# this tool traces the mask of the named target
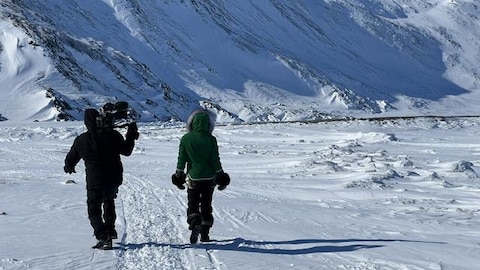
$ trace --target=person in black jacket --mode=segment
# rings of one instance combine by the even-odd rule
[[[125,138],[116,130],[112,127],[98,129],[96,120],[99,115],[98,111],[94,109],[86,109],[84,116],[84,121],[87,131],[76,138],[72,146],[65,159],[64,171],[69,174],[74,173],[76,164],[82,159],[84,160],[86,169],[86,178],[87,198],[88,216],[98,242],[93,248],[108,249],[112,247],[112,239],[117,239],[117,233],[115,229],[116,214],[114,200],[117,195],[118,189],[123,180],[123,167],[121,161],[120,155],[129,156],[132,152],[134,147],[135,141],[139,136],[136,124],[132,123],[128,125],[128,130]]]

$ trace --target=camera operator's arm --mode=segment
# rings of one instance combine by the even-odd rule
[[[128,125],[128,129],[126,134],[126,138],[124,143],[120,152],[122,155],[129,156],[132,152],[135,144],[135,140],[138,139],[139,135],[137,126],[135,122]]]
[[[135,122],[128,124],[128,131],[127,129],[126,139],[129,140],[137,140],[139,138],[139,134],[137,126]]]
[[[76,141],[75,141],[67,155],[65,159],[65,163],[64,168],[65,173],[70,173],[68,174],[75,173],[76,173],[75,168],[76,164],[80,161],[81,158],[76,148]]]

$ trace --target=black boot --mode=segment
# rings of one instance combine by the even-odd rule
[[[200,234],[201,228],[201,226],[200,225],[196,225],[193,229],[190,236],[190,243],[193,244],[197,243],[199,234]]]
[[[200,233],[200,241],[203,242],[210,242],[209,232],[210,228],[209,226],[202,225]]]
[[[189,228],[191,231],[190,239],[190,243],[193,244],[197,242],[199,234],[200,234],[201,228],[202,219],[200,215],[195,213],[195,214],[190,215],[188,218]]]
[[[116,230],[114,229],[107,229],[106,232],[108,236],[112,239],[118,239],[118,235]]]
[[[96,245],[92,246],[92,248],[97,249],[105,250],[109,250],[113,249],[113,246],[112,239],[108,237],[105,239],[99,239]]]
[[[193,230],[196,225],[200,225],[202,223],[202,219],[201,215],[197,213],[193,213],[193,214],[188,215],[187,220],[188,225],[189,223],[189,230]]]

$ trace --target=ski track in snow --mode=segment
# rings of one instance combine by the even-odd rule
[[[0,126],[0,210],[7,215],[0,215],[0,233],[3,245],[0,249],[0,269],[262,269],[346,269],[350,270],[385,269],[475,269],[480,257],[478,234],[480,209],[478,195],[480,186],[476,169],[480,149],[476,120],[465,122],[459,120],[448,122],[424,121],[376,124],[369,123],[279,124],[217,127],[215,131],[224,168],[232,176],[232,185],[224,191],[215,191],[213,204],[215,221],[211,234],[214,242],[188,245],[189,233],[186,222],[186,192],[171,186],[170,177],[175,168],[178,142],[186,130],[178,127],[147,125],[141,127],[141,136],[131,156],[122,158],[125,171],[117,202],[117,227],[119,234],[113,251],[91,250],[94,243],[86,214],[83,165],[77,166],[77,175],[66,176],[62,170],[64,157],[74,138],[84,130],[79,123],[39,123],[30,127],[8,125]],[[66,184],[61,179],[74,179],[78,185]]]
[[[126,174],[126,182],[121,190],[121,197],[124,215],[123,223],[126,228],[120,245],[118,269],[157,269],[160,265],[162,269],[221,269],[218,261],[211,252],[191,249],[188,243],[188,231],[185,222],[186,197],[172,189],[161,189],[144,178],[130,174]]]
[[[170,243],[180,243],[179,233],[175,221],[179,218],[173,214],[181,210],[171,208],[172,202],[166,203],[167,197],[153,185],[142,178],[127,174],[126,177],[128,180],[123,187],[121,196],[124,214],[124,220],[126,228],[126,232],[122,239],[125,250],[120,258],[119,269],[152,269],[157,265],[162,265],[167,268],[178,269],[185,269],[185,259],[182,259],[179,250],[169,248]],[[138,260],[139,256],[143,260]]]

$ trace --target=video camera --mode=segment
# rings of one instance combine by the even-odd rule
[[[99,111],[99,115],[96,119],[96,124],[99,129],[112,128],[122,128],[127,126],[132,123],[135,123],[137,115],[135,111],[130,108],[128,102],[123,101],[119,101],[114,104],[109,102],[102,106]]]

